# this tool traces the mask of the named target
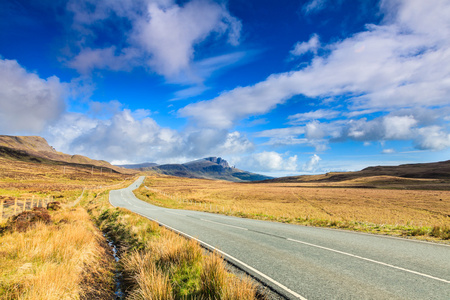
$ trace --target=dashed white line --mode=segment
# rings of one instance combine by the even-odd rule
[[[450,283],[450,281],[419,272],[407,269],[393,265],[374,260],[349,253],[329,248],[309,243],[289,238],[287,238],[287,240],[298,243],[318,248],[345,255],[363,260],[378,264],[392,268],[407,272],[421,276],[436,280],[447,283]]]
[[[169,211],[164,211],[168,213],[177,215],[186,217],[186,215],[181,214]]]
[[[236,228],[243,230],[244,230],[248,231],[249,229],[237,226],[226,224],[218,222],[216,222],[204,219],[199,219],[206,222],[208,222],[218,224],[224,226]]]
[[[303,300],[307,300],[307,299],[294,291],[263,273],[245,263],[234,257],[220,250],[205,242],[185,233],[180,231],[165,224],[161,222],[139,213],[134,212],[146,218],[156,222],[161,225],[175,232],[188,238],[196,241],[205,246],[211,250],[221,254],[224,257],[233,262],[238,264],[256,274],[287,292],[296,298]]]

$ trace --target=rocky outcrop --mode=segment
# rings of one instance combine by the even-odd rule
[[[227,168],[229,169],[231,168],[227,161],[223,159],[220,157],[208,157],[203,159],[214,163],[223,167],[223,168]]]

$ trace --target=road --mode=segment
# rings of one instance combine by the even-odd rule
[[[112,205],[128,209],[190,237],[194,237],[208,247],[218,249],[229,260],[268,285],[289,299],[444,299],[450,299],[450,246],[360,233],[239,218],[196,211],[167,209],[149,204],[136,198],[131,191],[140,185],[145,178],[141,177],[137,181],[127,188],[110,192],[110,201]]]

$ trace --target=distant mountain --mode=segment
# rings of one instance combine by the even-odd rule
[[[145,162],[147,163],[131,164],[120,165],[116,165],[114,166],[130,169],[141,170],[145,170],[143,169],[153,167],[159,165],[155,163],[151,163]]]
[[[227,161],[219,157],[210,157],[193,161],[182,164],[170,164],[160,165],[144,169],[146,170],[152,170],[162,174],[181,177],[225,180],[237,182],[256,181],[272,179],[273,177],[247,172],[230,166]]]
[[[53,147],[52,148],[44,138],[37,136],[12,136],[0,135],[0,157],[17,160],[49,164],[66,164],[82,166],[91,166],[100,167],[113,170],[120,173],[130,173],[133,171],[111,165],[109,162],[101,160],[94,160],[81,155],[71,155],[56,151]]]
[[[389,176],[414,179],[433,179],[450,180],[450,160],[448,161],[429,163],[407,164],[396,166],[375,166],[366,168],[360,171],[352,172],[333,172],[321,175],[309,175],[285,177],[269,180],[273,182],[336,182],[368,177],[383,176]]]

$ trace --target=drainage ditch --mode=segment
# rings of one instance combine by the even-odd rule
[[[114,297],[115,300],[122,300],[126,297],[124,284],[123,275],[121,268],[119,264],[120,259],[118,250],[116,244],[105,234],[103,234],[108,244],[111,249],[115,262],[114,279],[115,284]]]

